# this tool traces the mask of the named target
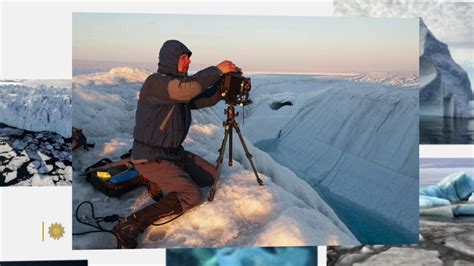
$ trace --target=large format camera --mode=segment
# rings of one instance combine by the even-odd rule
[[[249,99],[249,95],[251,88],[251,82],[250,78],[246,78],[239,73],[228,73],[221,78],[220,85],[219,89],[223,98],[228,105],[247,105],[253,102]]]

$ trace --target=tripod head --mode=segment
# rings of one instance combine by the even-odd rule
[[[232,124],[235,120],[236,119],[234,118],[239,116],[239,112],[236,112],[234,106],[232,105],[228,105],[228,107],[224,110],[224,114],[227,116],[227,120],[223,123],[225,127],[227,125],[232,125]]]

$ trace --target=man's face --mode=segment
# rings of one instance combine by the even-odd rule
[[[183,54],[179,56],[178,65],[178,72],[183,73],[187,73],[189,68],[189,63],[190,65],[191,61],[188,55],[187,54]]]

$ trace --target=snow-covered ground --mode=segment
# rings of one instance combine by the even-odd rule
[[[235,246],[277,246],[343,244],[348,245],[358,244],[357,240],[335,213],[310,185],[289,169],[276,162],[266,153],[254,147],[250,136],[246,143],[254,157],[255,165],[266,186],[258,186],[242,147],[234,139],[234,167],[223,167],[221,178],[214,202],[206,202],[203,195],[203,204],[189,211],[172,223],[157,227],[149,227],[141,237],[139,247],[143,248],[160,247],[212,247]],[[88,166],[104,157],[116,159],[131,148],[133,126],[138,93],[141,85],[140,77],[146,77],[149,73],[137,70],[121,68],[104,73],[78,76],[74,78],[73,91],[75,106],[73,116],[74,126],[82,128],[89,142],[96,142],[96,147],[89,152],[79,149],[74,155],[74,171],[73,200],[74,210],[83,200],[93,200],[98,216],[114,213],[126,216],[151,202],[145,190],[141,188],[125,195],[120,199],[109,198],[93,189],[79,174]],[[193,124],[184,144],[185,148],[212,162],[216,160],[224,131],[222,126],[224,104],[220,103],[215,107],[193,112]],[[115,238],[101,234],[93,234],[74,238],[73,248],[78,249],[98,249],[115,247]],[[287,77],[278,78],[262,77],[261,84],[274,83],[275,93],[292,92],[286,85]],[[74,221],[74,233],[89,229]],[[255,97],[258,97],[258,77],[253,78],[255,90]],[[260,126],[252,130],[269,132],[274,137],[268,128]],[[244,110],[250,118],[252,111],[250,106]],[[314,78],[308,77],[308,82],[315,82]],[[252,107],[257,115],[259,107]],[[264,133],[261,138],[267,138]]]
[[[4,80],[0,82],[0,122],[8,125],[14,127],[32,131],[49,131],[58,133],[67,138],[71,136],[72,121],[71,100],[71,83],[61,80],[19,80]]]

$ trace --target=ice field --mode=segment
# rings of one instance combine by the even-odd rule
[[[175,221],[165,226],[149,227],[141,237],[139,247],[198,247],[314,245],[351,245],[359,243],[348,227],[314,188],[318,183],[335,195],[340,196],[357,206],[364,205],[364,210],[390,221],[406,234],[413,234],[417,238],[418,223],[412,217],[418,216],[418,177],[417,128],[418,93],[412,86],[398,87],[401,81],[413,80],[413,77],[392,75],[380,80],[381,73],[364,74],[365,80],[360,82],[361,74],[342,75],[251,75],[253,88],[251,94],[254,104],[238,109],[241,114],[237,119],[265,186],[259,187],[237,137],[234,137],[234,167],[224,166],[215,200],[209,203],[205,201],[206,190],[203,190],[203,204],[191,210]],[[123,196],[120,200],[109,198],[93,189],[79,174],[88,166],[104,157],[116,159],[131,148],[135,110],[141,83],[151,73],[137,68],[115,68],[110,71],[74,76],[73,94],[74,102],[73,125],[83,129],[90,142],[97,143],[92,151],[77,150],[74,154],[73,208],[77,207],[80,202],[92,199],[99,213],[103,215],[113,213],[125,216],[151,202],[145,190],[139,189]],[[222,102],[211,108],[193,111],[193,123],[183,147],[214,163],[224,134],[223,126],[225,104]],[[114,237],[97,234],[74,238],[74,249],[115,248]],[[75,221],[74,231],[79,232],[86,229]],[[397,191],[404,191],[406,195],[401,201]],[[263,147],[264,151],[255,147],[253,143]],[[367,80],[374,76],[372,83]]]

